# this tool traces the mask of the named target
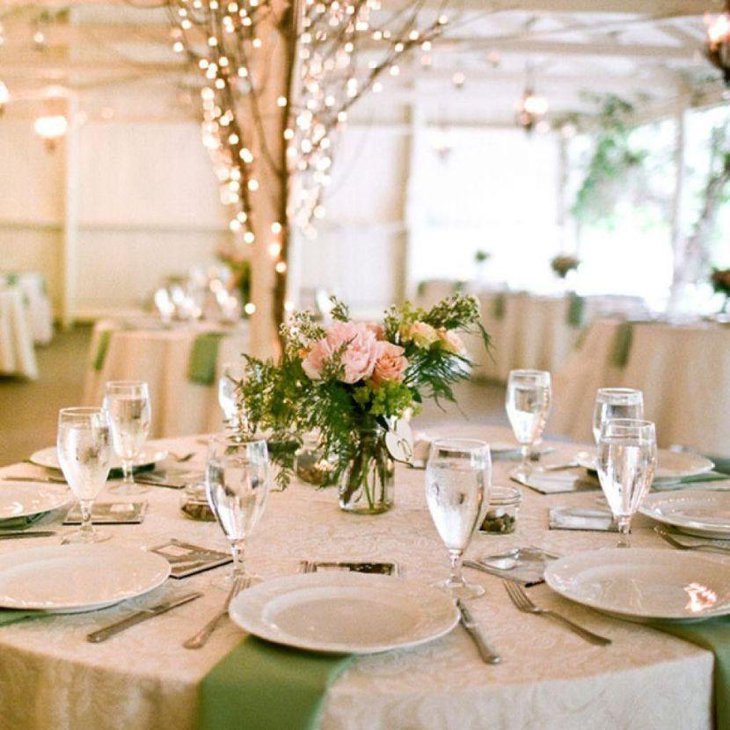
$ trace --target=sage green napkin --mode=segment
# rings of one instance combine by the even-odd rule
[[[17,622],[30,617],[38,617],[42,615],[46,615],[38,611],[26,611],[6,609],[0,609],[0,626]]]
[[[44,512],[33,515],[11,518],[0,520],[0,529],[16,529],[21,530],[32,525],[45,517],[47,513]]]
[[[496,296],[492,302],[491,307],[491,314],[494,319],[499,321],[503,319],[505,314],[506,304],[506,298],[504,294],[501,293]]]
[[[714,687],[715,727],[720,728],[730,728],[730,616],[700,622],[686,623],[652,622],[651,625],[655,628],[678,637],[712,651],[715,657],[714,676]]]
[[[112,334],[110,330],[103,330],[100,334],[96,352],[92,365],[95,371],[99,371],[103,368],[110,342]]]
[[[220,342],[224,333],[216,332],[209,332],[197,336],[193,344],[188,366],[188,379],[192,382],[204,385],[210,385],[214,383],[216,374],[216,367]]]
[[[203,730],[312,730],[317,727],[325,694],[328,688],[352,660],[352,656],[322,654],[296,650],[270,643],[248,636],[207,674],[201,685],[199,727]]]
[[[718,481],[726,481],[730,482],[730,475],[721,473],[714,471],[704,473],[682,478],[679,482],[664,484],[655,482],[651,487],[657,491],[665,491],[681,489],[696,483],[702,484],[703,483]]]
[[[613,365],[620,368],[624,368],[628,361],[630,353],[633,336],[633,325],[627,321],[619,325],[615,336],[611,358]]]
[[[569,303],[566,321],[568,325],[574,328],[577,328],[582,326],[584,322],[585,304],[585,299],[572,292],[569,298]]]

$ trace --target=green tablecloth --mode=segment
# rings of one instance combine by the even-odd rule
[[[327,689],[352,660],[351,656],[322,654],[301,651],[273,644],[248,636],[205,677],[201,686],[199,727],[203,730],[313,730],[317,725]]]

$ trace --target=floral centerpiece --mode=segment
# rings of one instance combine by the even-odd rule
[[[712,273],[710,278],[710,282],[715,292],[724,295],[725,299],[722,311],[726,311],[730,302],[730,269],[726,269],[722,270],[713,268]]]
[[[332,325],[324,327],[308,312],[295,312],[282,327],[283,353],[278,363],[246,357],[246,375],[238,386],[238,398],[249,432],[268,432],[276,444],[290,444],[290,448],[272,449],[272,459],[280,468],[278,480],[285,487],[291,475],[294,449],[301,443],[301,434],[318,431],[322,450],[334,460],[334,479],[339,483],[341,508],[357,512],[376,513],[389,509],[393,502],[393,461],[386,444],[386,433],[396,430],[398,422],[416,411],[425,398],[454,400],[452,384],[468,377],[471,365],[458,331],[480,331],[486,346],[489,340],[480,323],[479,302],[473,297],[455,294],[426,311],[408,304],[388,309],[382,323],[353,322],[345,305],[333,298]]]
[[[550,264],[552,270],[559,278],[564,279],[566,278],[569,272],[576,270],[580,264],[580,260],[575,256],[568,254],[560,254],[551,259]]]

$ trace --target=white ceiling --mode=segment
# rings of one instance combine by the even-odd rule
[[[443,38],[435,45],[430,66],[423,66],[423,54],[414,55],[396,78],[388,77],[382,96],[393,104],[417,103],[430,115],[466,117],[497,124],[512,124],[515,104],[530,77],[536,90],[549,99],[552,118],[595,109],[595,102],[586,98],[586,92],[597,94],[614,93],[631,100],[641,99],[648,113],[663,114],[694,100],[718,100],[724,88],[718,73],[702,56],[706,12],[721,10],[722,3],[715,0],[602,0],[599,13],[597,0],[518,0],[514,2],[475,0],[452,0],[446,4],[450,20]],[[67,3],[46,0],[34,3],[0,0],[0,19],[6,39],[0,49],[0,76],[16,99],[37,95],[50,84],[78,89],[136,83],[195,84],[181,57],[173,52],[165,11],[99,0]],[[441,11],[443,0],[424,0],[420,16],[424,22]],[[384,16],[405,4],[404,0],[384,0]],[[41,46],[33,42],[33,33],[43,31],[45,41]],[[465,80],[460,89],[454,80],[461,73]]]

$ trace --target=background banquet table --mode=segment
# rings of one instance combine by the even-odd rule
[[[28,309],[25,304],[22,290],[16,286],[0,288],[0,374],[20,376],[35,380],[38,376],[38,370]]]
[[[48,295],[46,279],[42,273],[34,271],[18,272],[0,271],[0,288],[18,287],[22,292],[24,305],[27,309],[33,341],[37,344],[49,344],[53,337],[53,321],[51,304]]]
[[[519,613],[509,601],[498,578],[471,571],[469,577],[486,586],[486,596],[472,602],[472,611],[504,658],[501,666],[485,666],[460,626],[447,636],[417,648],[358,658],[334,683],[327,693],[321,724],[323,730],[433,728],[575,728],[596,727],[697,729],[712,727],[712,653],[643,625],[616,620],[562,600],[543,585],[529,590],[536,602],[556,608],[614,641],[610,648],[592,646],[553,622]],[[202,651],[184,650],[180,643],[198,629],[220,605],[225,593],[210,586],[224,568],[160,588],[153,595],[133,601],[134,606],[150,605],[173,592],[205,590],[204,598],[133,628],[102,644],[88,644],[84,635],[127,614],[130,604],[89,613],[36,619],[0,627],[0,698],[3,727],[28,729],[53,727],[60,730],[84,727],[182,730],[195,727],[198,685],[206,673],[241,640],[241,631],[225,621]],[[333,489],[319,490],[296,482],[284,493],[273,493],[249,549],[251,567],[265,578],[296,573],[300,559],[397,560],[404,578],[429,583],[446,575],[446,552],[435,531],[425,503],[422,471],[397,469],[395,510],[373,518],[341,513]],[[527,491],[516,533],[507,536],[479,535],[472,541],[469,556],[501,552],[512,546],[535,544],[562,554],[615,545],[615,534],[547,530],[547,509],[557,504],[592,506],[596,492],[543,496]],[[149,512],[143,525],[110,527],[113,543],[147,548],[174,537],[213,548],[225,548],[218,525],[185,520],[179,511],[179,493],[161,488],[148,493]],[[197,437],[168,441],[175,452],[198,451],[193,466],[202,467],[205,447]],[[636,521],[634,541],[638,546],[666,547],[642,518]],[[501,428],[461,427],[450,432],[502,441],[508,436]],[[495,462],[495,483],[504,483],[512,462]],[[37,473],[38,468],[25,464],[4,468],[3,473]],[[24,548],[5,540],[0,545],[0,554]],[[574,447],[562,445],[554,456],[557,461],[572,453]],[[34,546],[58,542],[56,537],[35,539]]]
[[[596,318],[609,315],[638,316],[647,313],[641,298],[626,296],[579,296],[567,293],[545,295],[523,292],[474,289],[474,293],[480,301],[483,324],[492,339],[491,357],[486,355],[477,337],[466,337],[467,346],[475,363],[473,372],[475,377],[506,383],[510,370],[521,368],[536,368],[554,372],[566,361],[577,344],[585,326]],[[427,308],[454,292],[454,282],[436,280],[423,283],[419,290],[418,305]]]
[[[730,326],[705,322],[681,325],[661,322],[622,323],[616,320],[598,320],[591,325],[582,345],[554,376],[554,413],[550,423],[551,431],[579,440],[590,440],[591,416],[596,389],[605,386],[625,386],[643,390],[646,417],[656,422],[657,438],[661,446],[679,445],[689,447],[709,455],[730,456]]]
[[[99,405],[103,399],[104,385],[109,380],[139,380],[148,382],[153,405],[151,437],[173,436],[219,430],[222,426],[222,415],[217,398],[217,380],[225,362],[237,360],[248,350],[248,330],[246,323],[224,327],[212,323],[180,324],[165,328],[154,316],[129,320],[101,320],[95,325],[90,347],[84,386],[83,403],[87,405]],[[217,353],[213,353],[214,374],[208,378],[191,378],[191,361],[199,338],[220,334]]]

